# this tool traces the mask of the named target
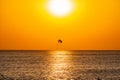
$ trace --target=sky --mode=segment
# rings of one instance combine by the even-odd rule
[[[74,10],[69,14],[63,17],[58,17],[51,14],[46,10],[45,5],[49,0],[0,0],[0,50],[54,50],[58,49],[57,42],[58,38],[63,40],[63,43],[59,46],[61,46],[61,49],[68,50],[120,50],[120,5],[120,0],[73,0],[73,2],[72,2],[75,6]]]

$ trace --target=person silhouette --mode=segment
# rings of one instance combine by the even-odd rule
[[[62,49],[62,45],[63,41],[60,39],[58,39],[58,43],[57,46],[58,50]]]

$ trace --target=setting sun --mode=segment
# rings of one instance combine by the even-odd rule
[[[61,17],[64,16],[68,15],[73,9],[73,7],[74,7],[72,2],[70,1],[72,0],[49,0],[46,6],[47,6],[47,9],[52,15]]]

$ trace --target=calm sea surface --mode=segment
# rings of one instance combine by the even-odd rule
[[[33,52],[35,51],[29,52],[23,51],[19,51],[7,52],[3,51],[1,52],[0,53],[0,80],[120,80],[120,54],[119,50],[118,52],[113,51],[109,52],[100,51],[88,52],[82,51],[84,52],[78,51],[41,51]]]

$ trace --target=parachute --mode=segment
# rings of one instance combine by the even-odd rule
[[[62,43],[62,40],[60,39],[59,38],[58,43]]]
[[[62,49],[62,45],[63,41],[60,39],[58,39],[57,49],[60,50]]]

